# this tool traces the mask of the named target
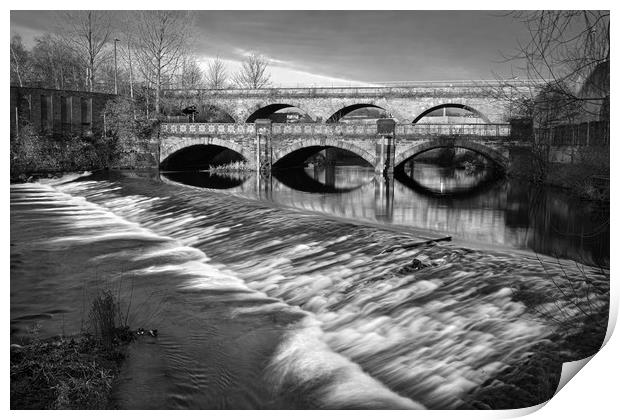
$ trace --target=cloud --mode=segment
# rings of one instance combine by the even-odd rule
[[[325,87],[338,86],[369,86],[368,82],[335,77],[327,75],[319,74],[304,70],[298,67],[295,63],[288,61],[275,59],[265,56],[269,60],[270,65],[268,70],[271,76],[271,81],[274,86],[288,87],[305,86],[321,86]],[[226,67],[229,78],[240,70],[242,65],[242,60],[224,59],[220,58]],[[199,64],[205,73],[208,71],[209,62],[216,58],[211,56],[203,56],[199,58]],[[242,56],[246,56],[252,53],[235,47],[235,53]]]
[[[35,39],[45,34],[45,32],[40,30],[30,28],[25,26],[17,25],[11,25],[11,37],[15,35],[19,35],[22,39],[22,41],[26,48],[32,48],[35,44]]]

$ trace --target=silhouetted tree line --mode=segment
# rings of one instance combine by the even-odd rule
[[[34,45],[27,49],[19,35],[12,36],[10,45],[11,85],[59,89],[115,93],[130,97],[135,105],[134,114],[142,113],[149,117],[153,117],[162,112],[162,90],[171,88],[189,90],[193,89],[258,88],[269,86],[268,59],[258,54],[252,53],[248,55],[240,70],[233,75],[228,71],[223,60],[218,57],[210,61],[203,70],[195,53],[193,35],[196,31],[192,15],[185,11],[72,11],[57,13],[58,31],[35,38]]]

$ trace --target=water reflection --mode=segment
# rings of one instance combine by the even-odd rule
[[[246,181],[250,178],[250,175],[246,173],[213,173],[205,171],[196,171],[192,172],[166,172],[164,176],[173,181],[182,183],[193,186],[198,186],[213,189],[229,189],[241,186]]]
[[[394,179],[375,176],[371,168],[344,166],[336,166],[332,169],[314,168],[279,173],[267,180],[258,178],[253,173],[248,180],[226,191],[233,194],[344,218],[393,225],[413,230],[426,230],[440,236],[449,235],[456,239],[492,247],[498,246],[526,250],[561,258],[566,258],[606,267],[609,263],[609,211],[591,202],[583,202],[559,190],[543,188],[512,180],[495,178],[488,172],[469,174],[462,170],[451,170],[428,164],[417,164],[412,176],[398,171]],[[163,179],[205,188],[217,188],[209,181],[201,184],[195,175],[177,173],[173,177],[163,173]]]
[[[319,165],[302,168],[296,168],[283,171],[278,171],[274,173],[274,177],[281,183],[292,189],[305,192],[316,193],[344,193],[352,191],[372,181],[374,175],[372,169],[358,166],[339,166],[333,165],[317,166]]]
[[[497,171],[489,167],[484,167],[474,171],[463,168],[451,167],[443,167],[426,163],[419,163],[417,162],[413,165],[396,167],[394,175],[397,180],[402,184],[419,193],[429,196],[473,196],[483,192],[498,181],[498,175]]]

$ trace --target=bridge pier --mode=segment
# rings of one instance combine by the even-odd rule
[[[385,175],[389,174],[393,174],[394,170],[395,154],[395,136],[396,120],[389,118],[377,120],[377,133],[380,137],[376,143],[376,155],[377,157],[375,169],[375,173],[381,173]]]
[[[268,119],[258,119],[255,121],[256,139],[256,166],[257,172],[264,173],[270,173],[273,161],[272,132],[272,121]]]
[[[325,184],[330,187],[335,187],[336,181],[335,183],[336,175],[336,164],[337,158],[336,160],[337,151],[332,148],[328,148],[324,150],[325,158],[324,162],[325,176]]]

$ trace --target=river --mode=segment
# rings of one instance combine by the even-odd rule
[[[206,174],[113,172],[11,186],[11,342],[35,334],[43,337],[74,333],[87,326],[89,300],[102,288],[115,291],[132,328],[158,328],[159,337],[145,337],[132,344],[113,396],[120,408],[461,408],[480,388],[509,368],[524,363],[536,346],[558,339],[567,323],[582,330],[588,319],[583,312],[607,305],[608,274],[599,267],[609,264],[609,214],[591,204],[579,204],[562,192],[536,189],[505,180],[484,181],[456,170],[420,165],[388,182],[361,167],[311,168],[262,180],[253,175],[219,176]],[[454,241],[412,246],[427,239],[452,235]],[[523,290],[540,297],[534,306],[523,297]],[[415,257],[423,266],[412,266]]]

